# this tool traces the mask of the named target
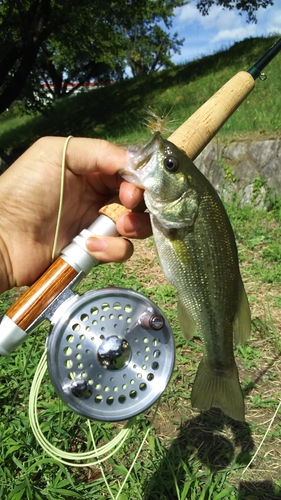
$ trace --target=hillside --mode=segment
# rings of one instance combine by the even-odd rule
[[[229,49],[201,59],[144,77],[125,80],[105,88],[102,88],[59,101],[54,106],[53,110],[44,116],[21,116],[19,110],[4,113],[0,118],[0,149],[10,151],[16,148],[20,153],[39,137],[45,135],[72,135],[104,138],[123,144],[144,142],[147,138],[147,131],[142,124],[145,116],[145,109],[150,106],[159,113],[164,114],[171,110],[171,131],[175,129],[184,121],[238,71],[249,69],[273,44],[277,40],[278,36],[267,38],[250,38],[236,44]],[[281,55],[279,54],[266,68],[267,79],[263,81],[257,80],[255,89],[248,98],[223,127],[219,134],[229,140],[243,136],[276,137],[281,133],[281,100],[275,98],[281,94]]]

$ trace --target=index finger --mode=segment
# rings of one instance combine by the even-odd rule
[[[78,175],[85,174],[90,174],[94,172],[98,172],[108,175],[114,175],[122,168],[128,164],[129,159],[129,155],[126,149],[117,145],[101,139],[79,138],[72,138],[68,145],[66,159],[68,168],[74,173]],[[119,196],[123,205],[130,209],[135,208],[141,202],[143,195],[143,190],[121,179],[120,191]]]
[[[94,172],[98,172],[110,175],[116,174],[122,167],[126,166],[129,160],[129,156],[125,148],[101,139],[81,138],[72,138],[68,145],[66,155],[66,163],[68,168],[74,173],[78,175],[89,174]]]

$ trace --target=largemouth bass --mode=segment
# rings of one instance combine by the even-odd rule
[[[119,172],[122,177],[144,189],[144,198],[150,214],[155,244],[161,267],[166,277],[178,292],[178,320],[184,337],[189,340],[196,331],[203,338],[204,354],[199,366],[192,389],[191,402],[193,407],[203,410],[218,407],[234,419],[243,421],[245,413],[243,397],[234,356],[233,344],[245,341],[250,332],[251,326],[250,311],[239,269],[237,250],[233,231],[224,207],[215,189],[187,156],[172,143],[162,138],[159,132],[155,132],[148,144],[132,154],[129,166]]]

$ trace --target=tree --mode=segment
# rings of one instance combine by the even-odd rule
[[[134,64],[133,72],[138,73],[136,46],[142,62],[141,69],[142,73],[151,71],[168,64],[173,51],[178,51],[181,43],[175,34],[171,39],[168,33],[158,26],[161,20],[167,28],[171,27],[171,20],[174,8],[186,4],[185,0],[101,0],[1,0],[0,5],[0,30],[1,35],[0,54],[0,114],[16,99],[21,97],[29,108],[38,108],[42,102],[46,103],[46,93],[42,93],[42,81],[48,86],[54,99],[65,95],[68,83],[75,81],[76,88],[95,78],[106,80],[122,76],[126,64]]]
[[[126,60],[132,71],[133,75],[147,74],[160,68],[170,66],[172,53],[180,53],[180,47],[182,46],[184,39],[178,40],[178,34],[175,32],[171,38],[169,31],[172,27],[172,21],[174,9],[188,3],[180,0],[151,1],[149,6],[147,2],[135,2],[134,11],[128,19],[123,21],[121,28],[126,44]]]
[[[246,12],[248,16],[248,22],[252,22],[257,23],[256,12],[260,7],[265,8],[274,4],[273,0],[197,0],[197,7],[202,14],[203,15],[208,15],[210,8],[214,5],[218,5],[230,10],[237,9],[239,13]]]

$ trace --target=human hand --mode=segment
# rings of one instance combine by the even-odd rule
[[[62,154],[66,138],[61,137],[44,137],[33,144],[0,178],[0,293],[10,288],[33,283],[51,263],[51,255],[55,231],[60,192]],[[67,147],[64,197],[60,229],[57,245],[57,254],[84,228],[89,227],[98,216],[98,210],[110,200],[112,196],[118,192],[121,203],[130,210],[134,208],[142,201],[142,190],[120,178],[117,172],[129,162],[126,150],[101,139],[72,138]],[[127,239],[102,236],[88,240],[88,250],[100,262],[121,262],[129,258],[133,252],[132,244]],[[152,234],[148,214],[132,212],[121,216],[116,225],[120,235],[127,238],[144,238]]]

